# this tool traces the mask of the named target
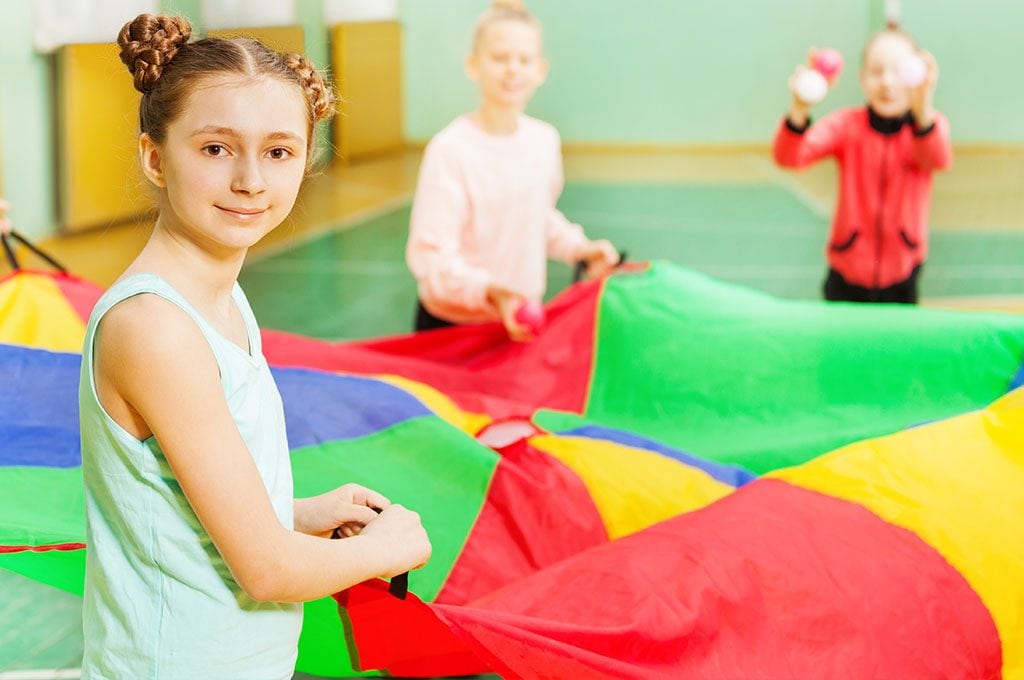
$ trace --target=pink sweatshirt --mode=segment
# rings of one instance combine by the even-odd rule
[[[541,300],[546,287],[546,263],[548,256],[569,263],[579,259],[588,242],[580,226],[570,222],[554,207],[564,184],[559,134],[550,124],[522,115],[515,132],[504,136],[487,133],[466,114],[453,121],[430,141],[424,154],[413,205],[406,255],[409,267],[417,281],[421,302],[433,315],[459,324],[498,320],[498,310],[487,302],[486,289],[492,284],[511,290],[530,300]]]

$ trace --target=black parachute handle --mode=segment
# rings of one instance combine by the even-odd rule
[[[388,589],[390,594],[399,599],[405,600],[407,597],[409,576],[408,571],[397,575],[391,578]],[[336,528],[332,533],[331,539],[339,539],[343,538],[340,530]],[[379,514],[382,510],[380,508],[370,507]]]
[[[573,283],[577,283],[582,280],[587,268],[587,262],[584,260],[578,260],[575,265],[573,279]],[[626,262],[628,253],[624,250],[618,251],[619,257],[619,262],[617,267],[622,265]]]
[[[21,244],[35,255],[63,274],[67,274],[67,269],[62,264],[30,242],[26,237],[14,230],[5,232],[0,230],[0,240],[7,260],[13,270],[17,271],[22,269],[21,265],[17,257],[12,244],[15,242]]]

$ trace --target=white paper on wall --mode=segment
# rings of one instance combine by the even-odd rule
[[[332,25],[340,23],[397,20],[399,15],[398,0],[324,0],[324,20],[327,25]]]
[[[31,10],[34,46],[39,52],[49,53],[64,45],[88,43],[111,43],[115,41],[118,32],[125,23],[142,13],[157,13],[159,9],[159,0],[32,0]]]
[[[203,24],[206,29],[230,29],[248,27],[284,26],[298,24],[296,0],[201,0],[201,11]]]

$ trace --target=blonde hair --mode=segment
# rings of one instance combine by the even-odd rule
[[[179,115],[190,93],[205,77],[223,73],[244,75],[249,77],[272,76],[298,86],[307,104],[307,153],[313,148],[315,124],[332,116],[335,108],[334,90],[309,59],[296,53],[276,53],[260,41],[250,38],[222,38],[210,37],[189,43],[193,28],[185,18],[142,14],[124,25],[119,34],[120,58],[132,74],[135,88],[142,93],[139,112],[140,132],[148,134],[158,145],[165,140],[168,125]]]
[[[897,37],[905,39],[916,52],[919,48],[917,41],[905,30],[901,26],[897,20],[893,19],[888,19],[884,28],[877,31],[870,36],[863,47],[861,54],[861,66],[863,67],[866,62],[867,55],[875,42],[880,38],[887,36]]]
[[[476,52],[484,33],[489,26],[500,21],[505,21],[509,20],[522,22],[533,27],[540,33],[541,27],[536,17],[526,9],[523,0],[493,0],[491,7],[477,19],[473,32],[472,51]]]

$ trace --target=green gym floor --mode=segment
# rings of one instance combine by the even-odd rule
[[[828,222],[783,187],[758,185],[709,186],[600,184],[567,185],[559,205],[569,218],[584,225],[589,236],[611,239],[632,260],[667,260],[719,278],[788,298],[819,299],[824,275],[823,248]],[[403,261],[410,207],[406,206],[385,213],[349,230],[325,234],[288,250],[251,262],[240,279],[263,326],[329,339],[355,339],[410,332],[416,298],[415,284]],[[961,297],[1007,298],[1024,293],[1024,232],[935,231],[931,254],[923,275],[922,294],[926,299]],[[569,285],[571,269],[559,263],[549,264],[549,296]]]
[[[600,154],[580,152],[567,154],[566,171],[570,181],[559,204],[568,217],[583,224],[591,237],[609,238],[633,260],[665,259],[717,277],[788,298],[818,299],[824,271],[823,251],[834,188],[834,170],[827,167],[799,176],[777,172],[763,153],[684,156],[665,154]],[[415,161],[405,158],[354,168],[331,169],[307,187],[298,226],[255,253],[240,277],[261,325],[322,338],[351,339],[409,332],[416,298],[414,283],[403,262]],[[1024,155],[980,153],[958,159],[958,169],[936,182],[931,256],[923,273],[922,292],[926,304],[1024,311],[1024,200],[1021,196]],[[78,677],[82,648],[81,599],[0,570],[0,680]],[[47,244],[72,270],[106,286],[133,256],[146,234],[137,226]],[[570,268],[553,262],[549,269],[551,294],[569,284]],[[372,178],[392,183],[389,191],[374,193]],[[110,260],[110,243],[121,243],[124,252]],[[100,251],[108,258],[97,268]]]

